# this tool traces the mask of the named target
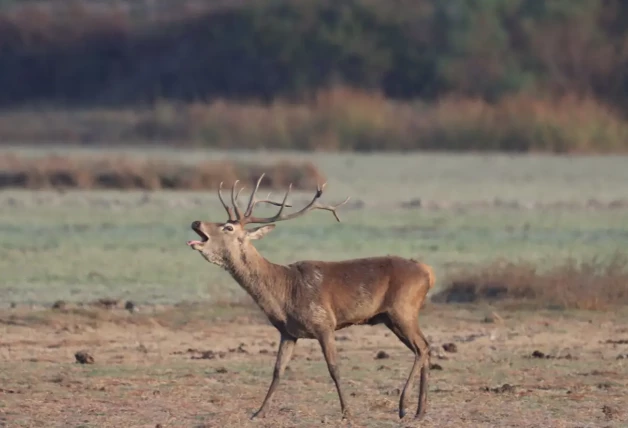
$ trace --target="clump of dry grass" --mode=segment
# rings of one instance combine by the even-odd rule
[[[0,140],[38,142],[98,142],[159,141],[172,144],[197,145],[220,148],[323,150],[328,151],[459,150],[574,153],[628,152],[628,122],[608,107],[592,99],[568,96],[557,99],[545,99],[522,95],[505,98],[493,104],[477,99],[446,97],[434,103],[417,103],[393,101],[379,93],[338,88],[317,94],[312,100],[297,102],[278,100],[269,105],[218,100],[210,103],[179,104],[162,101],[147,109],[64,111],[21,111],[0,113]]]
[[[121,156],[114,157],[83,158],[72,156],[51,156],[40,158],[25,158],[7,154],[0,157],[0,188],[15,188],[38,189],[52,188],[71,189],[132,189],[155,190],[163,189],[178,190],[201,190],[215,188],[222,182],[228,187],[238,178],[243,184],[254,183],[263,171],[268,175],[262,184],[265,188],[286,188],[291,182],[296,189],[310,189],[323,182],[324,178],[320,171],[310,162],[293,163],[284,161],[268,166],[221,161],[217,162],[206,162],[190,165],[170,161],[136,160]]]
[[[556,99],[537,98],[526,95],[518,95],[505,98],[494,104],[479,100],[452,98],[446,98],[432,106],[426,106],[420,120],[418,133],[427,147],[465,150],[482,150],[567,153],[625,151],[628,147],[628,124],[617,114],[607,107],[592,99],[567,96]]]
[[[505,301],[527,303],[533,306],[554,307],[569,309],[605,310],[615,306],[628,304],[628,254],[617,253],[608,260],[600,260],[596,258],[580,261],[568,259],[564,263],[543,271],[533,264],[526,262],[517,263],[500,260],[478,267],[461,269],[451,274],[447,285],[443,291],[433,296],[432,301],[446,303],[461,303],[485,301]]]

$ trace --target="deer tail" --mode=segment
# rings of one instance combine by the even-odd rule
[[[436,277],[434,273],[432,268],[428,265],[424,263],[416,261],[417,264],[424,273],[426,277],[428,284],[428,290],[432,289],[435,283],[436,279]]]

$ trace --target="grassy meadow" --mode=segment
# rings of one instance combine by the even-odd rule
[[[547,268],[568,258],[605,257],[628,248],[627,170],[625,157],[567,157],[480,155],[392,154],[382,155],[330,154],[193,152],[143,151],[137,150],[127,153],[130,158],[177,158],[183,162],[201,159],[251,161],[263,164],[281,160],[309,160],[327,176],[328,185],[324,199],[330,203],[351,195],[352,201],[340,210],[341,224],[323,211],[283,224],[256,245],[271,261],[284,262],[315,258],[329,260],[387,254],[418,257],[435,267],[440,287],[453,268],[472,266],[498,259],[531,261]],[[224,220],[225,214],[214,192],[50,191],[4,190],[0,195],[0,272],[0,300],[5,303],[48,304],[57,300],[83,301],[106,297],[134,300],[139,303],[172,303],[202,299],[225,300],[238,299],[244,293],[226,273],[208,263],[184,245],[194,234],[188,227],[194,219]],[[57,154],[87,155],[94,152],[48,147]],[[294,192],[293,203],[306,203],[308,192]],[[21,149],[19,154],[35,157],[46,152]]]
[[[411,255],[434,266],[438,279],[433,295],[456,289],[479,296],[503,292],[520,300],[492,305],[488,298],[465,304],[433,299],[421,310],[420,323],[432,348],[427,415],[420,427],[627,426],[625,390],[628,384],[626,332],[627,270],[628,206],[626,157],[584,157],[406,154],[372,155],[135,150],[124,154],[133,160],[176,158],[179,162],[230,161],[272,165],[281,160],[312,162],[329,181],[324,201],[353,200],[340,210],[341,224],[325,211],[283,223],[256,245],[265,256],[278,263],[310,258],[329,260],[383,254]],[[188,226],[196,219],[224,220],[226,215],[213,191],[4,190],[0,199],[0,426],[23,427],[312,427],[317,426],[398,427],[398,398],[414,356],[383,326],[355,326],[337,332],[341,382],[354,416],[353,424],[341,424],[337,396],[317,342],[301,339],[265,420],[248,420],[262,401],[271,378],[279,336],[231,278],[184,245],[194,235]],[[104,153],[48,146],[47,151],[72,158]],[[299,206],[312,195],[297,190],[291,201]],[[19,149],[19,156],[43,156],[46,152]],[[415,412],[417,387],[411,391],[409,414]],[[125,311],[124,300],[132,300],[140,311]],[[92,358],[79,365],[78,351]]]

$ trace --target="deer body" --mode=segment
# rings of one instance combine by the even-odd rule
[[[384,323],[415,355],[415,361],[400,398],[399,416],[404,417],[406,392],[420,369],[421,380],[416,418],[421,418],[425,412],[429,355],[429,346],[418,326],[418,313],[427,293],[434,283],[434,276],[430,267],[417,261],[395,256],[372,257],[340,261],[300,261],[287,265],[275,264],[264,258],[249,241],[261,238],[276,227],[272,224],[252,229],[243,228],[246,223],[270,223],[295,217],[313,209],[322,209],[334,212],[337,207],[313,205],[323,192],[320,187],[311,203],[299,212],[282,216],[289,190],[281,204],[267,200],[256,201],[254,197],[263,175],[252,194],[244,216],[240,212],[234,193],[236,182],[232,190],[233,209],[225,205],[219,190],[219,197],[229,215],[229,221],[224,223],[194,221],[191,228],[204,240],[187,242],[189,246],[198,251],[208,261],[225,269],[255,301],[281,336],[272,382],[262,405],[254,416],[264,416],[268,404],[289,361],[298,339],[315,339],[319,341],[331,376],[337,388],[343,417],[349,417],[349,412],[340,386],[334,332],[351,325]],[[252,217],[252,208],[260,202],[281,206],[278,215],[265,219]]]

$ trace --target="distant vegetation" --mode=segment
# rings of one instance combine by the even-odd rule
[[[292,104],[284,100],[278,100],[269,105],[233,102],[197,103],[183,104],[160,102],[149,108],[141,109],[126,108],[114,109],[62,110],[16,111],[0,114],[0,139],[5,142],[25,141],[36,142],[92,143],[165,142],[182,146],[196,146],[216,148],[277,149],[344,151],[408,150],[422,149],[439,150],[546,151],[558,153],[628,152],[628,123],[610,109],[591,99],[562,98],[555,100],[518,96],[506,97],[493,104],[480,99],[443,98],[432,103],[394,101],[374,94],[343,90],[335,90],[320,94],[308,104]]]
[[[291,182],[295,189],[314,188],[325,181],[321,173],[309,162],[296,163],[282,162],[267,166],[248,164],[239,164],[227,161],[206,162],[190,165],[169,161],[133,161],[125,157],[119,158],[107,157],[82,159],[78,157],[49,156],[45,158],[21,158],[11,155],[0,156],[0,188],[55,189],[132,189],[155,190],[163,189],[178,190],[198,190],[217,189],[220,182],[224,182],[224,186],[228,190],[236,179],[240,179],[240,186],[244,185],[251,189],[261,174],[266,172],[266,179],[261,183],[261,188],[286,188]]]
[[[618,253],[608,259],[591,258],[579,261],[571,259],[544,271],[533,263],[523,262],[519,263],[501,260],[481,266],[463,269],[451,274],[448,283],[441,292],[433,297],[434,302],[454,302],[463,303],[483,301],[488,302],[507,302],[530,305],[537,308],[541,306],[566,309],[603,310],[628,304],[628,254]]]
[[[38,1],[12,0],[0,7],[0,124],[0,139],[18,141],[70,140],[82,142],[132,140],[190,141],[212,147],[252,147],[341,150],[435,149],[576,152],[624,151],[628,148],[626,119],[628,111],[628,3],[617,0],[534,0],[446,2],[435,0],[291,0],[114,2]],[[16,114],[29,118],[29,127],[10,127]],[[329,111],[325,99],[331,92],[335,97]],[[36,124],[51,117],[47,126]]]

